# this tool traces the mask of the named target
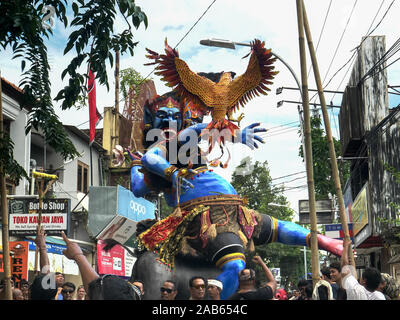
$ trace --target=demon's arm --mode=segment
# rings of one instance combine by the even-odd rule
[[[256,140],[262,143],[266,142],[258,135],[255,133],[265,132],[268,130],[265,128],[257,128],[261,123],[254,123],[237,132],[235,137],[233,137],[229,140],[234,143],[239,142],[246,145],[251,149],[258,148]],[[193,146],[197,145],[200,140],[202,136],[206,138],[211,133],[207,133],[203,130],[206,128],[207,124],[201,123],[189,127],[183,130],[179,133],[178,140],[180,145],[185,145],[187,146],[193,144]],[[214,129],[215,133],[220,135],[224,132],[217,132]]]
[[[145,182],[144,175],[140,170],[143,166],[139,163],[134,163],[131,168],[131,190],[136,197],[142,197],[146,195],[146,194],[150,192],[150,190],[146,184]]]
[[[147,152],[141,159],[142,164],[145,169],[161,178],[171,182],[174,189],[176,190],[179,173],[180,173],[177,167],[173,165],[171,165],[167,159],[167,150],[163,147],[154,147]],[[184,178],[182,176],[180,179],[182,189],[186,191],[189,187],[193,187],[191,183]]]

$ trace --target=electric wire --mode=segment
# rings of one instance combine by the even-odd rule
[[[362,40],[359,45],[352,50],[353,52],[352,56],[348,59],[346,63],[337,70],[323,88],[324,90],[336,76],[347,64],[349,64],[354,57],[358,51],[359,48],[362,44],[367,38],[369,36],[375,31],[382,22],[391,8],[393,4],[396,0],[393,0],[386,10],[383,16],[376,26],[375,26],[373,30],[366,34]]]
[[[319,45],[322,37],[322,35],[324,31],[328,16],[331,8],[332,0],[330,0],[330,2],[327,10],[325,16],[322,28],[321,29],[318,41],[317,42],[316,50],[314,51],[318,52]],[[310,66],[309,69],[307,76],[307,78],[308,78],[312,68],[312,66]]]
[[[213,0],[213,1],[207,8],[199,18],[180,40],[174,48],[175,50],[178,46],[187,36],[200,21],[212,6],[217,0]],[[143,79],[138,85],[139,86],[153,74],[156,69],[156,67],[154,67],[154,69],[146,76]],[[83,125],[91,121],[90,120],[90,119],[86,121],[77,126],[78,128]],[[121,102],[125,100],[125,97],[118,101]],[[103,111],[102,116],[104,113]]]
[[[400,38],[395,41],[395,42],[387,52],[383,54],[381,58],[372,66],[360,80],[358,84],[360,84],[371,77],[384,70],[388,67],[394,63],[399,60],[399,58],[394,61],[390,64],[382,68],[381,66],[398,52],[400,51]]]
[[[355,8],[357,4],[358,0],[355,0],[349,17],[347,21],[344,29],[341,36],[339,41],[336,47],[336,49],[329,66],[324,78],[325,79],[321,82],[324,83],[328,75],[334,60],[336,56],[341,43],[345,34],[347,30],[347,28],[351,19]]]
[[[289,177],[303,173],[307,172],[305,171],[300,171],[292,174],[290,174],[283,176],[275,178],[270,179],[273,181],[273,180],[277,180]]]

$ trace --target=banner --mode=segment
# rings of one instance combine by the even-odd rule
[[[352,213],[352,206],[353,202],[352,195],[352,191],[351,187],[350,180],[348,180],[344,188],[343,194],[343,198],[346,212],[347,218],[347,220],[350,224],[353,220]]]
[[[368,210],[368,187],[367,182],[365,185],[359,193],[353,203],[352,208],[353,228],[353,232],[354,236],[355,236],[360,233],[361,230],[369,223]]]
[[[136,258],[129,254],[127,250],[121,246],[117,245],[107,252],[103,250],[105,244],[102,240],[98,240],[97,245],[98,269],[98,274],[111,274],[124,277],[130,277],[132,270],[134,264],[136,260]]]
[[[88,91],[89,113],[89,126],[90,130],[89,141],[90,146],[93,142],[95,137],[95,128],[102,118],[102,117],[97,108],[96,101],[96,91],[95,78],[94,74],[91,69],[89,72],[88,77],[89,75],[88,84]]]
[[[9,198],[9,234],[12,236],[36,236],[36,230],[39,220],[39,200],[35,198],[28,197],[24,198]],[[62,230],[63,231],[68,234],[68,230],[70,215],[70,199],[43,199],[42,214],[41,223],[46,232],[47,235],[60,235]]]
[[[143,198],[135,197],[133,193],[129,190],[122,187],[122,186],[118,185],[118,208],[117,213],[130,219],[134,221],[139,221],[147,219],[155,219],[155,204]]]
[[[119,242],[119,243],[123,244],[127,241],[133,236],[136,231],[136,226],[138,222],[130,220],[127,218],[122,216],[116,215],[106,228],[99,234],[97,238],[101,240],[109,239],[113,239]]]
[[[343,240],[344,238],[344,232],[342,228],[342,224],[326,224],[325,226],[324,224],[325,230],[325,236],[335,239]],[[352,223],[348,223],[348,225],[349,235],[352,241],[354,241],[353,236],[353,225]]]
[[[10,260],[11,264],[11,276],[14,282],[16,288],[20,288],[20,283],[22,279],[28,280],[28,257],[29,245],[28,241],[10,241],[9,243],[11,258]],[[0,272],[4,272],[3,254],[0,254]]]

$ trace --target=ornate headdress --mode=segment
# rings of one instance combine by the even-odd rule
[[[180,110],[182,112],[183,108],[181,104],[177,95],[173,92],[172,93],[168,93],[163,95],[156,98],[150,103],[146,104],[145,108],[146,107],[149,108],[154,115],[157,112],[159,108],[163,107],[172,108],[176,108]]]
[[[153,118],[157,111],[162,107],[173,108],[178,108],[182,114],[184,109],[184,108],[180,101],[181,100],[176,92],[170,91],[160,96],[158,95],[153,98],[154,99],[149,99],[145,102],[144,106],[144,110],[143,129],[148,130],[152,128],[152,124]]]

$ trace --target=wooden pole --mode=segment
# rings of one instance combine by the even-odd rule
[[[39,198],[39,204],[38,223],[38,230],[40,230],[41,226],[42,209],[43,205],[43,194],[42,190],[43,186],[43,180],[36,179],[36,184],[38,192]],[[38,275],[40,270],[38,269],[38,265],[39,247],[40,246],[36,245],[35,254],[35,264],[34,268],[35,272],[35,275]]]
[[[33,170],[32,174],[36,179],[36,184],[38,192],[39,198],[39,202],[38,223],[38,230],[40,230],[42,221],[43,204],[43,200],[48,191],[57,178],[55,175],[51,175],[40,173],[39,174]],[[38,263],[39,257],[38,259],[39,253],[39,248],[36,244],[35,255],[35,260],[34,271],[36,275],[39,274]],[[45,184],[45,180],[43,179],[50,179],[47,184],[45,188],[44,189]],[[43,177],[39,178],[35,175],[40,175]]]
[[[3,259],[4,270],[5,290],[5,300],[12,300],[11,275],[11,264],[9,244],[9,225],[8,208],[6,186],[5,169],[2,164],[0,167],[0,179],[1,199],[2,221],[2,237]],[[3,138],[4,129],[3,120],[2,90],[1,75],[0,71],[0,137]]]
[[[328,142],[330,158],[332,170],[332,175],[339,204],[339,209],[342,226],[344,233],[344,237],[349,240],[350,240],[348,225],[341,185],[340,181],[335,149],[332,134],[329,117],[326,105],[326,102],[322,85],[319,69],[311,34],[305,6],[304,5],[304,1],[302,0],[303,12],[304,27],[306,35],[313,68],[316,83],[320,101]],[[349,258],[352,265],[354,261],[353,253],[350,247]]]
[[[317,228],[317,224],[315,202],[315,193],[313,173],[313,159],[312,152],[311,129],[310,113],[308,88],[305,45],[302,0],[296,0],[298,24],[299,42],[301,68],[302,90],[302,94],[304,117],[304,127],[305,149],[306,153],[305,157],[306,163],[307,178],[309,201],[311,232],[310,242],[311,246],[312,268],[312,277],[314,286],[319,280],[319,260],[318,251]]]
[[[120,87],[119,83],[120,65],[120,52],[116,50],[115,77],[115,105],[114,132],[112,147],[113,149],[118,143],[119,145],[119,91]]]

